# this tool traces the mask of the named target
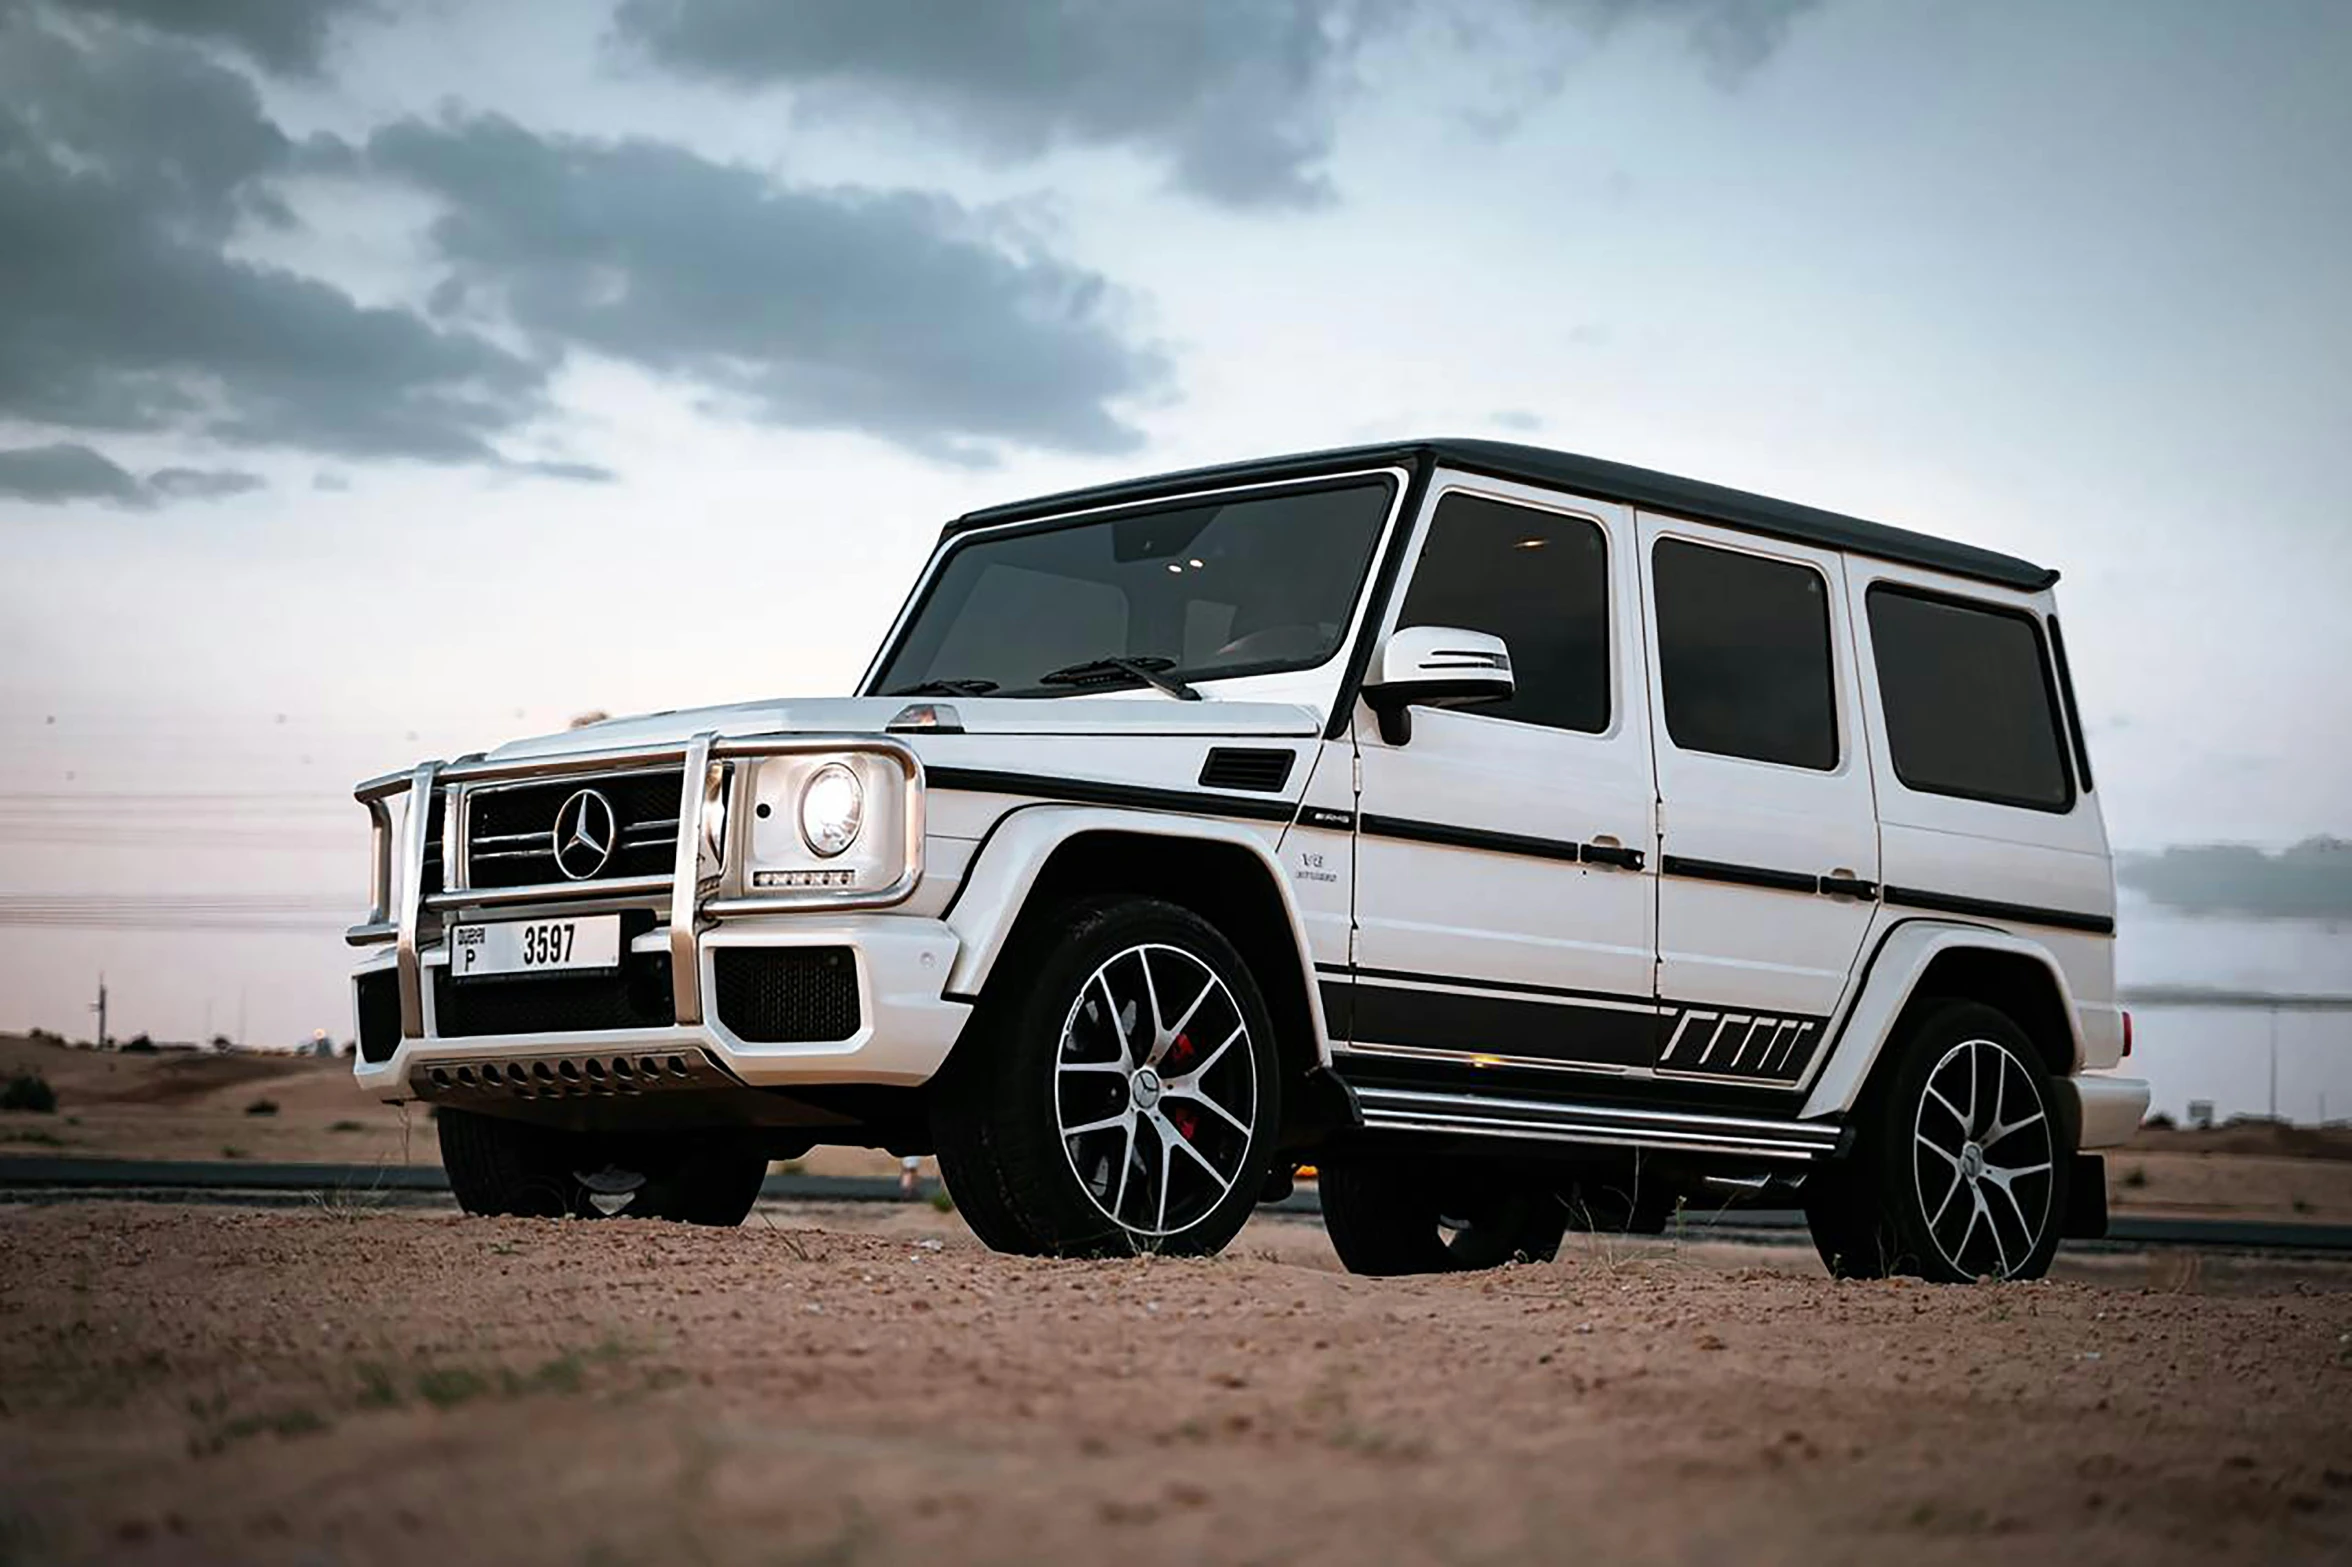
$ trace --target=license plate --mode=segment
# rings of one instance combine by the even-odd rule
[[[550,972],[617,969],[620,962],[620,915],[610,915],[455,926],[451,934],[451,973],[456,978]]]

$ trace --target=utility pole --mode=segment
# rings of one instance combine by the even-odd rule
[[[2278,1118],[2277,1085],[2278,1053],[2278,1009],[2274,1006],[2268,1009],[2269,1032],[2269,1116],[2271,1121],[2276,1122]]]
[[[103,1051],[107,1046],[107,1017],[108,995],[103,971],[100,976],[96,1001],[90,1009],[97,1015],[97,1048]]]

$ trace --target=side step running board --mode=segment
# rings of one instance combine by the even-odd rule
[[[1366,1129],[1720,1153],[1780,1160],[1807,1161],[1837,1152],[1843,1129],[1820,1123],[1783,1121],[1360,1086],[1356,1091]]]

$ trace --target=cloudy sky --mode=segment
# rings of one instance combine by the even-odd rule
[[[845,688],[862,667],[945,515],[1047,487],[1282,449],[1422,433],[1495,434],[1641,463],[1951,534],[2056,564],[2112,833],[2126,847],[2352,832],[2352,529],[2339,462],[2352,389],[2352,8],[2329,0],[1171,0],[800,0],[80,0],[0,0],[0,912],[0,1022],[71,1028],[104,966],[120,1032],[230,1027],[242,998],[257,1040],[346,1026],[329,904],[357,908],[365,834],[343,791],[356,776],[560,725],[570,714]],[[202,936],[131,932],[91,897],[179,898]]]

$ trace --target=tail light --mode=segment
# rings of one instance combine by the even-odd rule
[[[2133,1047],[2133,1025],[2131,1013],[2124,1009],[2121,1013],[2122,1025],[2122,1058],[2127,1059],[2131,1056]]]

